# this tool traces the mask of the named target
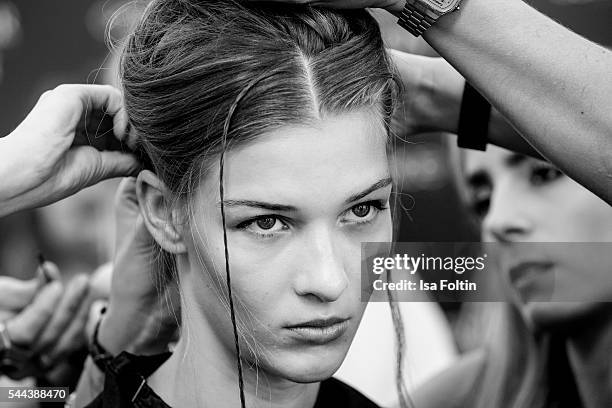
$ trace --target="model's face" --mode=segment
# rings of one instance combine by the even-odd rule
[[[387,163],[385,130],[373,116],[363,112],[320,120],[316,127],[288,127],[263,135],[254,142],[226,153],[224,169],[224,196],[231,281],[238,316],[245,335],[242,350],[253,363],[270,374],[298,382],[315,382],[331,376],[341,363],[353,338],[365,306],[360,300],[360,261],[361,241],[391,241],[392,231],[389,198],[392,187]],[[205,178],[193,202],[192,227],[193,237],[188,244],[189,272],[181,277],[187,305],[198,312],[218,338],[233,352],[234,343],[228,310],[219,299],[218,290],[225,290],[225,262],[219,192],[219,175],[217,166]]]
[[[512,243],[525,242],[559,243],[564,242],[597,243],[612,242],[612,207],[547,163],[491,146],[486,153],[471,151],[465,153],[464,167],[472,208],[482,221],[482,241],[499,243],[502,249],[514,255]],[[609,301],[612,297],[612,274],[609,263],[585,258],[590,255],[582,250],[568,250],[569,246],[559,245],[531,246],[537,250],[527,256],[525,250],[515,251],[530,259],[518,259],[504,271],[504,277],[512,286],[521,302],[523,313],[536,324],[544,326],[566,323],[589,312],[598,307],[597,301]],[[588,299],[594,302],[537,302],[550,295],[551,287],[557,299]],[[596,245],[584,245],[584,250],[597,249]],[[593,252],[600,255],[602,250]]]

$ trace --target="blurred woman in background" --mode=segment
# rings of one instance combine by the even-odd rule
[[[487,152],[463,151],[459,153],[463,177],[460,189],[473,212],[481,220],[482,241],[496,243],[502,252],[526,253],[516,249],[522,243],[531,243],[535,250],[529,259],[517,259],[514,265],[501,269],[502,277],[512,290],[513,303],[475,304],[488,314],[490,336],[485,342],[485,348],[469,354],[460,362],[430,382],[417,393],[417,407],[497,407],[501,408],[570,407],[598,408],[611,406],[612,402],[612,292],[609,263],[587,258],[587,250],[612,241],[612,207],[562,173],[549,163],[492,146]],[[579,245],[581,249],[573,252],[572,245]]]

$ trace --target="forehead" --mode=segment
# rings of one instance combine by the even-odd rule
[[[502,171],[517,167],[517,164],[522,163],[536,162],[538,160],[495,146],[489,145],[486,152],[466,149],[461,152],[462,156],[463,170],[469,175],[479,171],[494,172]]]
[[[295,205],[337,200],[343,200],[348,196],[388,176],[388,167],[386,149],[387,135],[381,122],[372,114],[365,112],[357,112],[349,114],[327,117],[307,126],[287,126],[262,135],[248,144],[227,152],[224,167],[225,199],[248,199]],[[204,189],[218,197],[218,165],[206,178]]]

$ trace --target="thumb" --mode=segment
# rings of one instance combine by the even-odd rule
[[[26,307],[33,299],[41,285],[41,280],[38,275],[34,278],[29,280],[24,280],[8,277],[0,277],[0,310],[7,311],[19,311]]]
[[[141,167],[137,159],[133,155],[116,151],[105,151],[99,152],[100,158],[99,180],[98,181],[110,178],[133,176],[137,175]]]

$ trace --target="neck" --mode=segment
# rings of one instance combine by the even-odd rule
[[[567,350],[570,365],[585,408],[612,406],[612,316],[609,305],[604,310],[594,315],[592,319],[585,320],[584,324],[567,336]]]
[[[212,330],[207,329],[205,320],[201,318],[188,320],[183,316],[182,322],[187,324],[172,355],[148,380],[148,384],[171,407],[199,407],[232,408],[240,407],[237,366],[233,343],[230,347],[222,343]],[[313,408],[318,393],[319,383],[300,384],[272,375],[245,363],[243,367],[244,389],[246,404],[249,408],[265,407],[270,408]]]

